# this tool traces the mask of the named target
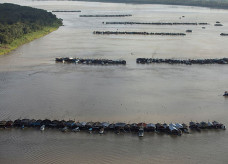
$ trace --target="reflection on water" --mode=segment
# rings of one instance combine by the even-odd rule
[[[227,109],[228,101],[222,95],[227,88],[228,74],[228,67],[224,65],[194,65],[190,66],[182,65],[153,64],[149,65],[137,65],[135,61],[136,57],[182,58],[218,58],[227,57],[228,47],[227,48],[228,38],[219,36],[221,32],[226,32],[227,20],[227,11],[204,8],[150,5],[112,4],[79,2],[27,1],[17,0],[15,3],[51,10],[82,10],[82,13],[55,13],[64,20],[64,26],[49,35],[22,46],[8,55],[0,56],[0,119],[33,118],[68,119],[73,119],[81,121],[106,121],[115,122],[119,121],[132,122],[180,122],[216,120],[228,125],[227,117],[228,113]],[[75,163],[75,160],[79,163],[226,163],[228,159],[226,155],[227,149],[227,131],[196,133],[179,137],[172,137],[168,135],[146,134],[141,140],[134,134],[117,135],[110,133],[103,136],[92,134],[82,133],[78,134],[72,133],[64,134],[54,130],[49,130],[41,133],[37,130],[28,129],[23,131],[16,129],[11,130],[0,130],[1,135],[0,146],[0,163]],[[58,64],[54,62],[54,57],[64,56],[118,59],[127,60],[127,66],[92,66],[68,64]],[[91,34],[95,30],[117,30],[122,31],[175,32],[184,32],[188,29],[193,29],[192,33],[184,37],[156,36],[99,36]],[[211,24],[204,29],[200,26],[161,26],[127,25],[103,25],[103,21],[175,22],[179,21],[190,22],[207,22]],[[132,17],[118,18],[79,18],[79,14],[108,14],[132,14]],[[219,20],[224,26],[219,28],[212,25]],[[185,18],[179,19],[184,14]]]

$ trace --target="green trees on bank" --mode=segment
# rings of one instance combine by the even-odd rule
[[[5,4],[0,4],[0,44],[8,44],[10,43],[15,39],[22,37],[23,35],[41,30],[46,27],[58,27],[62,25],[62,20],[57,18],[56,17],[56,16],[51,13],[41,9],[35,9],[35,8],[16,5],[15,4],[3,3]]]

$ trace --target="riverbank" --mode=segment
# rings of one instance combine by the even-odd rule
[[[12,43],[8,44],[4,44],[0,45],[0,55],[3,55],[8,53],[24,44],[28,43],[34,40],[42,37],[58,29],[58,27],[44,27],[43,29],[35,32],[33,32],[26,34],[23,36],[14,40]]]

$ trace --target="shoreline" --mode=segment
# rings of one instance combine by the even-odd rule
[[[49,34],[54,31],[55,31],[60,27],[45,27],[41,30],[29,33],[19,38],[15,39],[12,43],[8,44],[6,44],[0,45],[0,55],[5,55],[16,49],[21,46],[34,40],[40,38]]]

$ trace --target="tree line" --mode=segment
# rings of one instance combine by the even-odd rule
[[[40,30],[41,30],[45,27],[58,27],[62,25],[62,20],[57,18],[55,15],[50,12],[40,9],[36,9],[31,7],[27,7],[13,4],[5,3],[4,4],[0,4],[0,44],[7,44],[11,43],[14,39],[19,38],[26,34]]]

